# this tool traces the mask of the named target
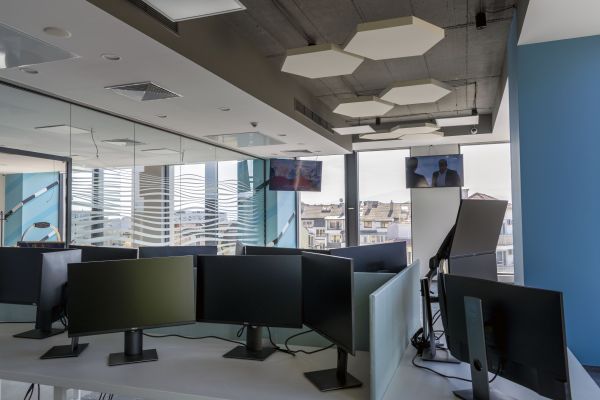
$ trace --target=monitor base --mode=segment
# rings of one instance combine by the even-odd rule
[[[48,331],[39,329],[35,329],[25,332],[13,335],[13,337],[17,338],[34,339],[43,339],[51,337],[57,335],[61,334],[66,331],[63,329],[57,329],[53,328]]]
[[[276,351],[276,349],[269,347],[265,347],[257,351],[250,350],[245,346],[238,346],[222,356],[225,358],[240,359],[248,360],[263,361]]]
[[[74,347],[70,345],[57,346],[53,347],[43,355],[39,359],[47,359],[68,358],[77,357],[88,347],[88,343],[82,343]]]
[[[154,349],[150,349],[148,350],[143,350],[141,354],[128,355],[123,352],[121,353],[115,353],[109,354],[108,366],[114,366],[130,364],[157,361],[158,357],[157,351]]]
[[[478,400],[474,393],[472,389],[468,389],[466,390],[461,390],[453,391],[453,394],[458,398],[464,400]],[[517,400],[510,396],[504,394],[494,389],[490,389],[488,400]]]
[[[433,353],[429,347],[423,351],[421,358],[422,361],[430,362],[434,362],[454,364],[458,364],[461,362],[452,356],[448,350],[444,350],[437,348]]]
[[[344,389],[354,388],[362,386],[361,382],[350,374],[346,372],[345,379],[338,379],[338,369],[334,367],[333,369],[323,370],[303,373],[305,377],[322,392]]]

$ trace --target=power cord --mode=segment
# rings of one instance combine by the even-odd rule
[[[32,400],[35,392],[36,386],[37,388],[37,399],[40,400],[41,396],[41,391],[40,386],[41,385],[32,383],[28,388],[28,389],[24,397],[24,400]]]
[[[211,339],[216,339],[232,343],[239,345],[245,346],[245,343],[220,337],[211,335],[206,336],[194,337],[176,334],[155,335],[146,333],[143,333],[144,336],[152,338],[160,338],[175,337],[188,340],[197,340],[208,339],[213,338]]]
[[[312,329],[307,331],[306,331],[295,334],[287,338],[284,343],[285,349],[290,352],[294,354],[294,355],[300,353],[308,355],[314,354],[331,348],[335,346],[333,343],[325,347],[315,350],[311,351],[299,350],[292,350],[290,349],[288,344],[290,340],[299,336],[310,333],[315,331]]]
[[[269,341],[273,348],[278,351],[291,355],[294,357],[297,356],[295,355],[297,354],[292,351],[291,350],[282,348],[275,343],[272,338],[272,334],[270,328],[271,327],[265,327],[267,328]]]
[[[417,368],[426,370],[444,378],[458,380],[466,382],[472,382],[472,380],[470,379],[455,376],[447,375],[444,374],[431,368],[426,367],[422,365],[418,365],[415,361],[418,355],[418,353],[413,356],[412,361],[413,366]],[[492,379],[487,382],[492,383],[495,381],[501,370],[501,364],[498,369],[495,373]]]

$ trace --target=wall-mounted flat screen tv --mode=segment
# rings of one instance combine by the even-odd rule
[[[463,187],[463,157],[460,153],[450,155],[422,156],[415,156],[406,158],[406,184],[407,188],[424,188],[447,187]]]
[[[270,172],[269,189],[275,191],[321,191],[322,169],[322,161],[316,161],[279,159],[270,159]]]

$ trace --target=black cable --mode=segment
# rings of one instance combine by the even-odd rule
[[[31,395],[34,388],[34,384],[31,384],[28,388],[24,397],[24,400],[27,400],[31,398]]]
[[[294,338],[314,331],[315,330],[311,330],[298,333],[291,336],[286,339],[284,343],[285,349],[291,353],[295,354],[300,353],[308,355],[314,354],[331,348],[335,346],[333,343],[325,347],[318,349],[310,351],[300,350],[292,350],[290,349],[288,344],[290,340]]]
[[[198,337],[193,337],[182,335],[177,334],[155,335],[144,333],[143,335],[147,337],[154,338],[160,338],[175,337],[183,339],[192,340],[199,340],[212,338],[240,345],[245,346],[245,343],[216,336],[211,335]]]
[[[412,359],[412,362],[413,366],[417,367],[417,368],[426,370],[435,374],[442,377],[449,379],[454,379],[466,382],[472,382],[472,380],[470,379],[455,376],[447,375],[441,373],[431,368],[426,367],[421,365],[418,365],[415,361],[418,354],[415,354]],[[492,379],[487,382],[492,384],[499,374],[501,370],[501,366],[500,365],[498,369],[495,373]]]
[[[38,397],[37,395],[38,400],[40,400],[41,396],[41,389],[39,384],[37,385],[38,393]]]
[[[237,331],[236,336],[236,337],[240,338],[243,334],[245,329],[246,329],[246,325],[242,325],[240,329]]]

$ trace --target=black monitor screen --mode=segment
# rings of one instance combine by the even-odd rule
[[[31,304],[38,303],[39,299],[41,280],[42,254],[47,252],[62,251],[58,249],[32,248],[20,248],[2,247],[0,250],[0,303],[19,304]]]
[[[279,327],[302,327],[302,265],[300,256],[199,256],[197,262],[197,320],[201,322],[224,323]]]
[[[499,370],[499,375],[533,390],[543,396],[553,399],[566,400],[569,396],[566,337],[564,327],[562,296],[560,292],[531,288],[460,276],[440,274],[440,306],[449,349],[453,356],[464,362],[469,362],[469,350],[466,326],[464,300],[465,296],[481,299],[489,371],[494,374]]]
[[[390,243],[361,246],[355,246],[333,249],[330,250],[331,255],[353,259],[354,272],[390,272],[394,273],[399,272],[407,266],[407,261],[406,242],[394,242]]]
[[[279,159],[272,159],[270,162],[270,172],[269,189],[275,191],[321,191],[322,169],[322,161],[316,161]]]
[[[194,322],[194,306],[193,257],[170,257],[161,258],[94,262],[68,265],[68,301],[69,335],[80,336],[124,331],[126,330],[178,325]]]
[[[80,249],[82,252],[82,262],[102,261],[113,260],[136,259],[138,258],[138,250],[134,248],[105,247],[78,245],[70,245],[69,248],[76,249]]]
[[[330,250],[315,250],[296,248],[271,247],[259,246],[244,246],[242,252],[243,255],[302,255],[302,253],[306,251],[311,252],[326,254],[330,254]]]
[[[139,257],[142,258],[168,257],[175,256],[185,256],[208,255],[216,255],[218,250],[216,246],[145,246],[139,248]]]
[[[463,157],[460,153],[450,155],[422,156],[415,156],[406,158],[406,184],[407,188],[455,187],[459,187],[463,186]]]
[[[306,252],[302,255],[303,293],[303,316],[304,324],[330,340],[350,354],[354,354],[355,345],[354,332],[353,285],[353,263],[351,259]]]

